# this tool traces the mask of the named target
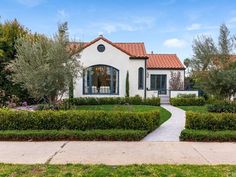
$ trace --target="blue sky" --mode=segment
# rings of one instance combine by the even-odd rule
[[[68,21],[69,25],[70,37],[74,39],[85,41],[89,41],[95,38],[100,34],[113,41],[118,42],[145,42],[147,52],[153,51],[156,53],[176,53],[182,59],[192,56],[192,41],[199,35],[210,35],[214,38],[217,39],[220,24],[224,23],[228,25],[232,34],[236,33],[236,0],[62,0],[1,0],[0,11],[1,21],[10,20],[16,18],[25,26],[35,32],[43,33],[49,36],[53,35],[57,29],[58,22]]]

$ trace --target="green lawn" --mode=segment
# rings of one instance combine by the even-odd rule
[[[180,108],[186,111],[201,112],[207,112],[207,106],[177,106]]]
[[[148,176],[152,177],[154,176],[167,177],[165,176],[174,177],[176,176],[181,177],[187,177],[185,176],[194,177],[210,176],[213,177],[230,177],[236,176],[236,166],[225,165],[217,166],[211,166],[203,165],[205,166],[189,165],[140,165],[118,166],[92,165],[31,165],[20,165],[0,164],[0,176],[5,177],[5,176],[24,177],[58,176],[63,177],[69,177],[73,176],[84,177],[130,177],[143,177]]]
[[[136,112],[140,112],[156,110],[159,107],[154,106],[142,105],[84,105],[80,106],[77,106],[72,109],[83,110],[97,110],[114,111],[121,111]]]
[[[171,113],[165,109],[161,107],[158,107],[158,108],[160,111],[160,125],[166,121],[171,117]]]
[[[171,114],[170,112],[169,112],[165,109],[161,107],[156,106],[140,105],[86,105],[82,106],[77,106],[72,109],[83,110],[97,110],[114,111],[120,111],[143,112],[155,110],[160,110],[160,124],[164,123],[164,122],[170,118]]]

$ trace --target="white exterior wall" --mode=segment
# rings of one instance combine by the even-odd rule
[[[170,93],[170,97],[173,98],[177,97],[179,94],[195,94],[197,98],[198,96],[198,91],[171,91]]]
[[[145,68],[145,60],[143,59],[131,59],[128,57],[130,56],[125,53],[106,42],[101,39],[100,40],[91,45],[86,48],[81,52],[81,57],[77,59],[79,59],[85,68],[86,68],[93,65],[108,65],[113,67],[119,70],[119,95],[104,95],[94,94],[90,95],[86,94],[84,96],[83,91],[83,78],[78,78],[74,87],[74,97],[106,97],[113,96],[111,97],[119,96],[124,97],[126,94],[125,88],[126,76],[128,70],[129,72],[129,76],[130,96],[141,95],[139,96],[144,97],[144,90],[138,90],[138,68],[142,66],[144,70]],[[98,44],[103,44],[105,47],[105,51],[100,53],[97,49]]]
[[[151,85],[150,86],[151,82],[151,75],[153,74],[158,75],[156,74],[161,75],[166,75],[167,77],[167,96],[169,93],[169,81],[171,77],[171,72],[180,72],[181,74],[181,79],[184,83],[184,77],[185,71],[183,70],[169,70],[171,69],[167,70],[161,69],[162,70],[158,69],[147,69],[147,90],[148,88],[147,93],[147,97],[157,96],[157,91],[151,90],[150,91]]]

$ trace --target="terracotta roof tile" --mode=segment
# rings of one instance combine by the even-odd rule
[[[147,68],[150,69],[185,69],[184,65],[183,65],[179,59],[176,54],[147,54],[149,58],[147,61]]]
[[[102,36],[99,36],[99,37],[90,42],[88,42],[82,43],[83,48],[85,48],[93,44],[99,40],[101,39],[120,50],[129,55],[132,60],[132,58],[139,59],[148,59],[147,62],[147,68],[152,69],[185,69],[184,65],[183,65],[179,59],[176,54],[147,54],[146,51],[145,46],[143,42],[129,42],[125,43],[117,42],[112,42]],[[71,43],[69,48],[76,48],[77,46],[81,46],[81,43]]]
[[[113,44],[120,48],[126,51],[132,55],[134,57],[138,57],[140,58],[145,57],[143,58],[147,57],[147,56],[144,43],[115,43]]]
[[[99,40],[101,39],[113,46],[122,51],[128,55],[132,58],[147,58],[145,47],[144,43],[114,43],[110,41],[102,36],[99,36],[99,37],[90,42],[87,42],[83,43],[83,48],[85,48],[93,44]],[[81,45],[81,43],[71,43],[70,46],[74,48],[77,45]]]

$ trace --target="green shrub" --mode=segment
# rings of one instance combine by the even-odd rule
[[[87,105],[105,105],[122,104],[141,105],[148,105],[159,106],[160,104],[160,98],[155,97],[144,99],[143,99],[139,96],[137,95],[133,97],[105,97],[101,98],[89,97],[83,97],[68,99],[64,99],[64,106],[61,108],[68,109],[72,106]]]
[[[179,94],[178,93],[177,98],[196,98],[196,94]]]
[[[127,103],[133,105],[139,105],[143,104],[143,99],[139,96],[137,95],[133,97],[125,97],[126,104]]]
[[[63,129],[78,130],[101,129],[125,129],[142,130],[146,130],[150,131],[157,127],[159,123],[160,117],[159,111],[139,112],[125,112],[113,111],[115,112],[107,111],[80,111],[76,110],[64,111],[36,111],[32,112],[28,111],[18,111],[4,110],[0,110],[0,130],[25,130],[29,129],[40,130],[59,130]]]
[[[76,130],[14,130],[0,131],[0,141],[30,141],[28,140],[35,141],[57,141],[61,140],[72,141],[126,141],[139,141],[145,137],[147,135],[148,131],[144,130],[128,130],[116,129],[112,129],[110,130],[88,130],[84,131]]]
[[[215,112],[219,113],[223,112],[234,113],[236,112],[236,104],[234,102],[218,101],[217,102],[210,104],[207,106],[208,112]]]
[[[170,98],[170,101],[171,105],[176,106],[201,106],[205,105],[205,99],[201,97],[197,97],[199,98]]]
[[[217,100],[219,99],[212,97],[210,97],[206,99],[206,104],[212,104],[220,101],[221,100]]]
[[[185,127],[189,129],[202,130],[202,129],[209,130],[236,130],[236,114],[232,113],[203,113],[191,112],[187,112],[186,115],[186,123]]]
[[[144,102],[145,105],[158,106],[160,106],[160,98],[158,97],[153,97],[151,98],[146,98],[146,100]]]
[[[194,130],[186,129],[182,131],[180,136],[180,140],[185,141],[200,141],[207,142],[211,141],[226,142],[236,142],[236,131],[231,131],[227,130],[223,131],[219,131],[201,130]]]

